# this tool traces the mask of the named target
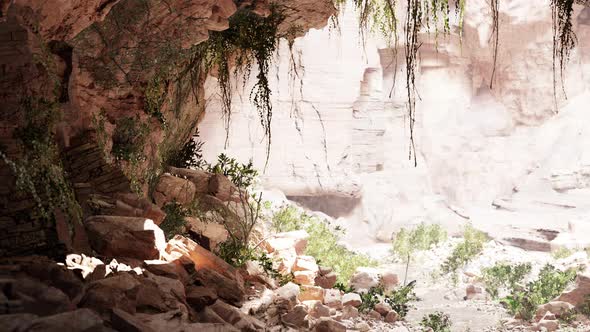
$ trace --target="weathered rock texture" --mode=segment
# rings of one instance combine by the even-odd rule
[[[198,67],[184,71],[189,62],[197,63],[188,50],[207,39],[209,31],[220,31],[228,28],[228,19],[238,8],[236,3],[246,6],[250,3],[228,0],[147,0],[99,0],[45,1],[19,0],[0,2],[0,149],[8,160],[18,160],[25,152],[14,139],[15,130],[23,126],[26,115],[20,107],[25,97],[55,102],[60,117],[51,132],[55,135],[62,157],[67,180],[72,186],[86,218],[89,214],[103,213],[123,216],[152,218],[158,225],[163,219],[162,212],[141,197],[131,197],[132,191],[146,193],[151,180],[159,175],[161,162],[171,151],[180,147],[192,136],[205,106],[202,87],[205,78]],[[59,242],[67,237],[67,216],[58,218],[58,237],[52,226],[35,219],[28,213],[34,208],[31,196],[15,191],[14,173],[0,157],[0,231],[0,254],[60,251]],[[282,0],[289,9],[281,30],[285,31],[297,24],[302,34],[309,29],[323,27],[335,10],[331,1],[300,1]],[[133,158],[115,158],[110,154],[116,144],[128,144],[130,139],[137,150]],[[122,139],[116,135],[129,123],[133,125],[131,138]],[[169,198],[157,196],[157,203],[162,204],[179,197],[178,193]],[[222,183],[217,182],[215,196],[227,194]],[[261,1],[257,6],[262,15],[268,10],[268,3]],[[159,186],[157,190],[168,190]]]
[[[488,1],[471,1],[466,9],[462,41],[457,37],[458,21],[452,20],[452,36],[435,39],[433,34],[422,33],[416,80],[418,94],[415,131],[418,167],[408,160],[409,133],[406,106],[404,45],[401,40],[396,53],[383,42],[369,38],[364,47],[359,47],[357,18],[351,6],[340,19],[341,36],[327,29],[311,32],[295,43],[295,56],[301,51],[301,78],[285,79],[290,69],[288,49],[284,48],[277,68],[280,79],[272,82],[274,107],[272,146],[269,164],[263,177],[266,186],[280,189],[295,200],[336,217],[346,216],[348,227],[355,230],[348,242],[359,247],[366,247],[366,238],[388,241],[400,226],[425,220],[458,225],[469,219],[498,238],[517,229],[532,233],[515,240],[524,243],[540,242],[543,251],[551,246],[546,235],[536,231],[537,226],[562,233],[576,216],[586,224],[589,217],[581,215],[589,207],[584,198],[590,190],[587,173],[588,117],[587,113],[590,61],[590,8],[576,4],[572,25],[579,41],[564,72],[567,101],[557,84],[559,114],[555,114],[553,97],[551,8],[549,1],[533,2],[522,0],[501,1],[499,11],[499,50],[493,89],[490,85],[492,68],[491,17]],[[263,168],[266,157],[256,114],[247,99],[248,85],[244,95],[235,94],[236,110],[230,132],[228,153],[246,159],[253,157],[256,164]],[[219,109],[215,81],[207,87],[211,102],[202,124],[202,137],[206,142],[206,157],[210,159],[223,144],[222,126],[214,112]],[[393,89],[394,75],[398,81]]]

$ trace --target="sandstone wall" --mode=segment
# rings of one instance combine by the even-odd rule
[[[584,127],[590,119],[584,112],[588,97],[590,62],[590,8],[576,6],[574,25],[580,44],[574,51],[565,75],[565,88],[568,99],[559,93],[559,115],[554,114],[552,71],[552,33],[549,1],[509,0],[500,3],[500,45],[493,89],[489,88],[493,60],[490,40],[491,14],[486,1],[470,1],[467,7],[462,40],[455,34],[435,40],[434,34],[423,33],[416,82],[420,99],[417,103],[417,136],[418,167],[408,160],[409,133],[406,112],[404,46],[400,43],[396,63],[393,50],[380,40],[371,37],[363,46],[359,39],[357,22],[352,9],[348,8],[340,18],[341,34],[328,28],[311,32],[295,44],[305,70],[302,96],[299,89],[299,79],[289,80],[288,52],[284,49],[279,58],[274,85],[273,141],[270,160],[263,178],[263,185],[280,189],[290,196],[316,198],[316,206],[341,204],[325,196],[362,197],[357,209],[343,222],[371,238],[387,240],[398,226],[423,220],[456,225],[470,219],[476,223],[494,225],[498,219],[519,225],[565,228],[572,214],[562,209],[551,210],[547,217],[538,219],[541,209],[531,214],[530,204],[553,205],[572,196],[555,196],[556,190],[548,178],[568,178],[578,190],[585,185],[579,179],[584,172],[583,149],[580,144],[588,134]],[[264,168],[264,143],[256,114],[248,100],[248,88],[234,98],[236,109],[227,148],[228,153],[246,160],[252,156],[258,167]],[[209,102],[206,115],[200,126],[207,156],[210,160],[224,148],[225,142],[220,118],[216,86],[213,80],[208,89]],[[529,195],[521,199],[529,203],[517,203],[519,213],[497,216],[492,203],[501,197],[509,199],[533,182],[540,186],[529,188]],[[586,211],[585,203],[575,204],[577,214]],[[557,170],[563,167],[569,169],[564,176]],[[398,78],[392,90],[394,73]],[[452,29],[457,30],[458,22],[454,21]]]

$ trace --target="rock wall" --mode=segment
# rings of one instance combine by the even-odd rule
[[[102,200],[120,202],[112,197],[131,194],[131,189],[141,196],[147,196],[149,187],[164,170],[163,160],[167,153],[181,147],[191,136],[203,110],[203,76],[198,65],[195,70],[182,71],[189,60],[188,49],[208,39],[209,31],[222,31],[229,27],[228,19],[241,6],[252,6],[263,15],[270,9],[267,1],[197,0],[94,0],[52,1],[16,0],[0,2],[0,153],[0,200],[1,230],[11,229],[0,237],[0,254],[20,254],[36,248],[38,253],[47,253],[46,242],[59,243],[55,225],[34,219],[36,208],[32,195],[17,190],[16,174],[10,162],[21,160],[29,151],[16,138],[15,133],[26,126],[30,109],[25,109],[24,101],[31,99],[56,109],[55,123],[44,123],[51,141],[55,140],[58,155],[53,166],[60,169],[87,216],[92,214],[85,204],[89,194],[106,195]],[[331,1],[300,1],[282,0],[282,4],[289,8],[282,30],[297,24],[302,35],[308,28],[324,26],[335,10]],[[120,158],[111,153],[118,140],[117,130],[126,133],[122,142],[137,149],[131,158]],[[129,206],[127,213],[134,213],[135,205]]]
[[[584,127],[590,119],[583,105],[589,102],[590,43],[589,8],[577,4],[573,23],[579,42],[564,73],[567,100],[558,86],[559,115],[554,112],[552,72],[552,27],[549,1],[510,0],[500,2],[499,49],[493,89],[489,88],[492,70],[491,13],[487,1],[472,1],[467,5],[462,40],[455,34],[434,38],[434,33],[422,32],[416,81],[418,91],[416,136],[418,167],[408,160],[409,133],[406,112],[404,45],[400,43],[397,53],[377,38],[370,37],[364,44],[360,41],[354,10],[349,6],[340,18],[340,33],[330,28],[311,32],[295,43],[295,59],[302,64],[299,77],[290,80],[289,52],[283,48],[275,71],[272,149],[268,166],[263,176],[263,186],[277,188],[306,204],[315,200],[315,206],[329,205],[328,212],[340,203],[325,196],[357,197],[359,204],[342,222],[355,231],[349,240],[362,245],[367,238],[388,241],[399,226],[420,221],[441,222],[452,227],[470,220],[490,232],[508,232],[515,227],[525,229],[550,228],[565,230],[571,217],[587,210],[587,204],[575,199],[572,193],[586,190],[583,141],[588,134]],[[222,133],[216,86],[214,80],[209,84],[207,113],[200,125],[207,158],[211,159],[222,149],[245,160],[251,157],[260,168],[264,168],[265,150],[256,114],[248,100],[248,88],[233,99],[239,111],[234,115],[227,148]],[[500,197],[515,203],[509,214],[494,205]],[[564,200],[573,203],[573,209],[560,208]],[[453,20],[451,30],[458,31],[458,22]]]

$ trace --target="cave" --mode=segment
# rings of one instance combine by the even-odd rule
[[[0,331],[329,331],[459,332],[468,331],[590,331],[590,114],[590,2],[586,0],[83,0],[60,1],[0,0]]]

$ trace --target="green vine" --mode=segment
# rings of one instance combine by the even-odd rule
[[[26,97],[20,103],[20,111],[24,116],[24,124],[16,129],[13,134],[14,138],[18,141],[22,151],[22,156],[16,160],[11,160],[7,155],[0,151],[0,157],[12,170],[16,178],[16,189],[21,192],[30,194],[35,203],[40,219],[54,223],[57,209],[63,211],[69,218],[70,233],[74,231],[72,222],[82,222],[82,210],[68,181],[60,157],[59,149],[55,142],[52,130],[59,117],[59,108],[57,104],[42,98]]]
[[[558,110],[557,101],[557,71],[559,67],[559,76],[563,92],[565,97],[564,77],[563,73],[566,65],[569,60],[572,49],[577,45],[577,38],[573,30],[573,26],[572,21],[574,0],[551,0],[553,36],[553,83],[555,110]]]
[[[204,63],[204,69],[208,72],[216,68],[218,81],[221,93],[222,107],[226,132],[226,145],[228,141],[232,110],[232,93],[233,89],[231,81],[233,68],[233,74],[236,78],[241,75],[244,83],[250,75],[253,64],[257,64],[258,72],[256,76],[256,82],[250,93],[250,100],[256,108],[259,114],[261,124],[265,131],[267,154],[267,163],[270,152],[271,136],[272,107],[271,98],[272,93],[269,83],[268,75],[273,56],[277,49],[279,40],[282,36],[279,32],[279,25],[285,17],[281,9],[277,6],[271,6],[271,14],[267,17],[262,17],[254,13],[249,8],[240,8],[229,20],[229,29],[219,32],[211,32],[209,40],[196,47]]]

